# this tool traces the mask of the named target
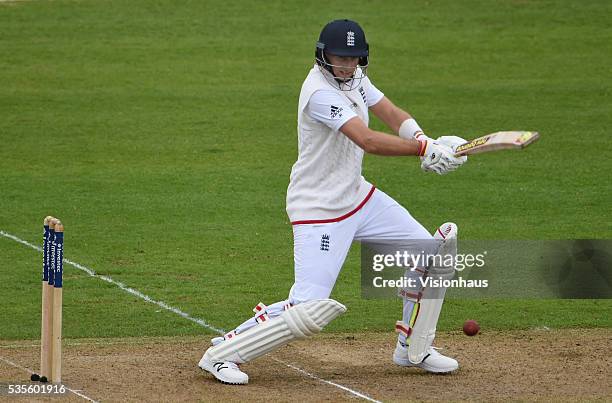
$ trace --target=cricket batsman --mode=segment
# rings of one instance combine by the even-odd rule
[[[222,382],[230,384],[247,384],[248,376],[239,366],[277,349],[294,340],[312,336],[347,309],[342,304],[329,298],[353,240],[433,240],[438,253],[456,253],[456,224],[445,223],[430,234],[408,211],[389,196],[369,183],[361,174],[364,153],[386,156],[415,156],[421,158],[421,167],[424,171],[445,174],[456,169],[466,161],[468,157],[455,157],[454,148],[466,141],[460,137],[446,136],[433,140],[426,136],[412,116],[392,103],[371,81],[366,73],[369,61],[369,48],[364,32],[358,23],[345,19],[330,22],[321,31],[315,50],[315,63],[302,85],[298,106],[298,158],[292,168],[286,201],[286,209],[293,228],[295,280],[287,299],[267,306],[261,303],[256,306],[252,317],[222,337],[216,337],[199,362],[199,366]],[[399,289],[403,302],[403,318],[394,325],[399,334],[393,357],[394,364],[406,367],[417,367],[429,372],[440,373],[451,372],[458,368],[457,361],[441,354],[432,347],[437,322],[444,296],[445,289],[419,290]],[[417,275],[452,278],[455,269],[429,264],[412,271]],[[370,111],[399,136],[372,130],[368,127]]]

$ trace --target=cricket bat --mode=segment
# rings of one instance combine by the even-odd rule
[[[530,131],[500,131],[476,138],[468,142],[457,147],[455,151],[455,156],[461,156],[487,152],[508,149],[521,149],[526,147],[536,141],[539,137],[539,133]]]

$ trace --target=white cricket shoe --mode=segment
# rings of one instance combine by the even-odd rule
[[[439,353],[435,348],[430,346],[427,351],[427,353],[421,363],[415,364],[410,361],[408,357],[408,348],[403,345],[398,341],[393,356],[394,363],[401,366],[421,368],[429,372],[436,373],[448,373],[457,370],[459,366],[458,362],[454,359],[445,356]]]
[[[248,375],[240,370],[240,369],[236,363],[228,361],[212,361],[207,355],[208,349],[197,365],[202,369],[210,373],[222,383],[231,384],[248,384]]]

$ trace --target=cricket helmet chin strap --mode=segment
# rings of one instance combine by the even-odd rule
[[[319,39],[316,45],[315,58],[323,74],[330,83],[339,89],[345,91],[349,91],[358,87],[361,81],[365,77],[369,61],[369,46],[366,40],[364,31],[356,22],[346,19],[341,20],[335,20],[327,24],[320,33]],[[350,78],[336,77],[333,71],[333,67],[342,67],[332,65],[327,59],[326,54],[329,54],[342,57],[359,57],[358,65]]]

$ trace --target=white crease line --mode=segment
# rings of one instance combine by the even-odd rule
[[[10,365],[16,368],[20,369],[29,373],[32,374],[35,372],[29,369],[30,368],[23,367],[5,358],[1,357],[0,356],[0,360],[5,362]],[[64,384],[62,384],[66,389],[67,390],[76,395],[86,400],[94,403],[98,403],[98,402],[81,393],[77,390],[72,389],[68,387]]]
[[[86,273],[90,276],[100,279],[108,283],[113,284],[125,291],[146,301],[154,304],[164,309],[174,313],[201,326],[220,334],[224,334],[225,331],[210,325],[203,320],[193,317],[177,308],[168,305],[164,302],[155,300],[139,291],[127,286],[120,282],[115,280],[108,276],[96,274],[94,270],[81,265],[66,258],[62,261]],[[42,248],[32,244],[15,236],[0,230],[0,235],[15,241],[38,251],[42,253]]]
[[[159,342],[160,344],[169,343],[171,339],[169,338],[140,338],[137,340],[101,340],[81,342],[64,339],[62,342],[64,346],[79,346],[100,345],[104,346],[125,345],[136,346]],[[21,343],[16,343],[0,345],[0,349],[9,349],[32,348],[40,347],[40,343],[35,343],[33,342],[29,344]]]
[[[293,369],[301,373],[306,376],[321,382],[334,386],[350,393],[356,396],[369,401],[374,402],[381,403],[381,402],[370,397],[357,391],[351,389],[342,385],[323,379],[312,374],[300,368],[290,364],[284,362],[273,357],[272,359]]]
[[[121,289],[144,300],[176,314],[199,325],[222,335],[226,333],[223,329],[216,328],[205,321],[201,319],[193,317],[177,308],[168,305],[164,302],[155,300],[145,294],[107,276],[96,274],[94,270],[86,267],[70,260],[64,257],[63,261],[84,272],[90,276],[118,286]],[[276,361],[299,372],[304,375],[326,384],[334,386],[361,398],[374,402],[380,402],[362,393],[344,386],[318,377],[302,369],[272,357]],[[0,230],[0,235],[36,250],[42,253],[43,249],[13,235]]]

